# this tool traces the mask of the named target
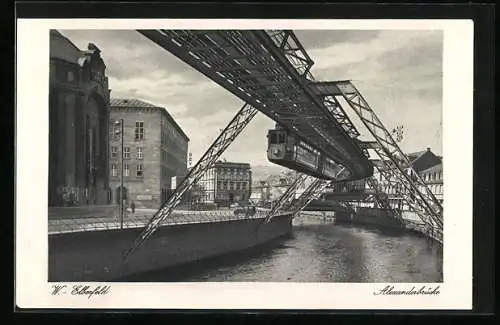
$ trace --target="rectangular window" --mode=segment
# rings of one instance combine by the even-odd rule
[[[75,80],[75,75],[73,71],[69,70],[68,72],[67,70],[67,81],[72,82]]]
[[[117,147],[111,147],[111,158],[116,158],[117,156]]]
[[[124,164],[124,176],[127,177],[130,175],[129,164]]]
[[[137,121],[135,125],[135,140],[144,140],[144,122],[142,121]]]
[[[112,135],[114,140],[119,140],[120,138],[121,127],[115,123],[113,123],[112,130],[113,128],[113,133]]]
[[[139,177],[143,177],[144,175],[143,166],[142,164],[138,164],[137,167],[136,172],[136,176]]]
[[[116,177],[117,175],[117,164],[113,163],[111,166],[112,168],[111,172],[112,170],[112,176]]]
[[[130,147],[124,147],[123,158],[126,159],[130,159]]]
[[[138,147],[137,150],[137,159],[143,159],[143,149],[142,147]]]
[[[248,183],[244,182],[242,184],[242,189],[245,190],[246,190],[247,184]]]

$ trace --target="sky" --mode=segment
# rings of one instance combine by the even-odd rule
[[[317,81],[327,81],[351,79],[388,130],[402,124],[405,131],[400,146],[405,153],[424,150],[428,147],[438,155],[442,155],[442,58],[443,34],[440,30],[296,30],[296,35],[314,62],[311,71]],[[88,43],[93,43],[101,49],[101,55],[105,63],[112,97],[140,99],[166,108],[190,139],[189,150],[193,156],[193,162],[197,161],[244,103],[237,97],[135,31],[131,30],[59,30],[81,49],[86,49]],[[266,131],[274,127],[274,122],[262,114],[258,114],[222,156],[229,161],[246,162],[256,165],[271,165],[266,158]],[[346,107],[346,112],[360,132],[362,140],[373,140],[354,112]]]

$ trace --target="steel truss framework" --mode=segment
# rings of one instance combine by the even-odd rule
[[[366,178],[369,188],[374,190],[373,197],[377,205],[381,208],[390,212],[396,219],[402,220],[402,217],[398,210],[391,207],[387,193],[383,189],[379,183],[374,177]]]
[[[336,88],[331,86],[328,82],[312,82],[308,84],[308,85],[315,95],[323,99],[323,103],[325,106],[335,119],[341,123],[341,125],[351,138],[357,138],[360,134],[347,115],[338,101],[335,96],[338,92]]]
[[[319,198],[323,194],[325,189],[333,182],[331,181],[319,179],[309,176],[308,176],[301,182],[303,183],[307,180],[311,181],[305,191],[297,198],[287,202],[290,202],[283,207],[287,211],[292,211],[292,218],[294,218],[309,204],[315,199]],[[351,206],[343,202],[339,203],[351,211],[355,211]],[[337,174],[341,174],[344,170],[340,170]]]
[[[438,228],[438,231],[442,231],[443,224],[442,215],[443,210],[441,205],[427,186],[418,174],[413,168],[409,160],[399,147],[377,116],[366,101],[355,87],[350,81],[338,81],[334,82],[340,94],[356,113],[378,143],[373,148],[381,158],[382,166],[377,167],[389,182],[396,181],[403,186],[401,187],[395,186],[403,190],[401,194],[424,222]]]
[[[426,215],[418,205],[418,203],[414,200],[415,196],[411,194],[411,189],[405,186],[403,182],[399,178],[395,169],[396,169],[390,161],[386,160],[380,162],[376,166],[376,168],[380,173],[382,177],[386,180],[388,187],[392,187],[403,202],[407,204],[412,210],[416,212],[419,217],[426,226],[430,232],[437,235],[436,239],[442,242],[442,226],[436,226],[436,224],[432,222],[428,215]]]
[[[346,167],[349,172],[339,176],[346,180],[371,176],[373,171],[373,167],[355,141],[346,131],[345,127],[334,116],[321,98],[315,95],[309,84],[313,78],[309,71],[313,63],[292,31],[230,30],[139,30],[139,32],[231,92],[310,144],[314,146],[337,163]]]
[[[299,173],[294,180],[286,190],[280,197],[277,202],[273,205],[270,211],[268,212],[267,216],[263,222],[264,224],[269,222],[282,208],[287,208],[290,200],[292,200],[296,190],[298,188],[308,179],[311,179],[312,177],[305,174]]]
[[[259,110],[310,143],[314,143],[318,149],[347,169],[351,173],[338,173],[339,180],[348,180],[351,175],[357,178],[371,176],[372,171],[367,152],[356,139],[360,135],[343,110],[336,96],[342,96],[361,119],[379,145],[374,148],[382,159],[385,168],[377,167],[389,182],[395,177],[403,185],[405,198],[427,224],[436,226],[442,231],[442,207],[419,176],[411,167],[409,161],[356,88],[348,81],[326,82],[315,82],[310,70],[314,64],[292,31],[186,30],[141,30],[139,32],[236,95],[246,103],[188,174],[173,194],[150,220],[134,243],[123,255],[125,259],[147,240],[180,202],[184,194],[210,169],[225,150],[253,118]],[[267,215],[263,223],[267,223],[284,207],[292,211],[294,217],[317,196],[321,194],[330,182],[316,179],[297,200],[291,200],[295,190],[311,177],[300,173]],[[369,178],[368,183],[374,192],[373,197],[380,207],[390,208],[387,197],[374,178]],[[344,207],[354,210],[350,202],[343,202]],[[407,167],[411,174],[404,172]]]
[[[294,218],[310,203],[315,199],[316,199],[322,194],[324,189],[332,182],[330,181],[315,178],[309,185],[306,189],[297,199],[292,201],[287,208],[287,210],[292,211],[292,218]]]
[[[180,202],[184,194],[195,184],[199,181],[206,171],[213,167],[215,163],[226,149],[249,123],[258,112],[255,108],[247,104],[245,104],[219,135],[209,148],[192,169],[188,173],[184,179],[179,185],[170,198],[164,202],[159,210],[155,214],[143,229],[141,233],[128,250],[124,252],[123,257],[126,258],[138,248],[153,234],[166,218],[168,218],[174,209]]]

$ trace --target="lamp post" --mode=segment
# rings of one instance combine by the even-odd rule
[[[121,145],[120,156],[121,156],[120,161],[120,189],[119,193],[120,193],[119,197],[120,201],[120,229],[123,229],[124,217],[124,204],[123,199],[124,199],[123,195],[124,185],[124,133],[124,119],[119,120],[115,121],[115,134],[120,136]]]

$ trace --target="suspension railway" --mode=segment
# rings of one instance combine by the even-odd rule
[[[367,184],[370,189],[370,198],[380,210],[389,211],[396,219],[400,215],[388,203],[388,198],[382,186],[372,177],[375,168],[391,185],[396,184],[403,199],[418,215],[439,242],[442,237],[442,207],[416,172],[369,105],[350,81],[315,81],[310,71],[314,63],[291,30],[138,30],[138,32],[195,69],[239,98],[245,103],[167,200],[149,220],[140,227],[112,230],[112,237],[100,233],[78,233],[82,241],[94,243],[75,255],[71,248],[74,241],[58,235],[53,236],[49,269],[56,278],[79,280],[93,278],[101,280],[154,267],[163,267],[224,253],[230,250],[244,249],[270,241],[291,232],[291,220],[310,203],[321,195],[327,188],[338,189],[341,184],[348,184],[347,191],[352,192]],[[267,156],[270,161],[299,172],[295,180],[290,184],[274,206],[250,219],[229,220],[210,226],[214,221],[177,225],[177,230],[167,225],[183,196],[214,164],[222,154],[253,118],[259,111],[278,123],[276,129],[269,130]],[[365,144],[358,139],[359,133],[346,115],[338,99],[343,98],[360,119],[376,140]],[[369,160],[368,149],[374,149],[381,159],[376,166]],[[340,203],[346,218],[355,210],[348,201]],[[309,186],[296,198],[296,190],[309,181]],[[116,238],[110,246],[103,242],[112,238]],[[178,235],[188,228],[186,237]],[[71,256],[85,256],[85,261]],[[161,234],[150,239],[157,230]]]

